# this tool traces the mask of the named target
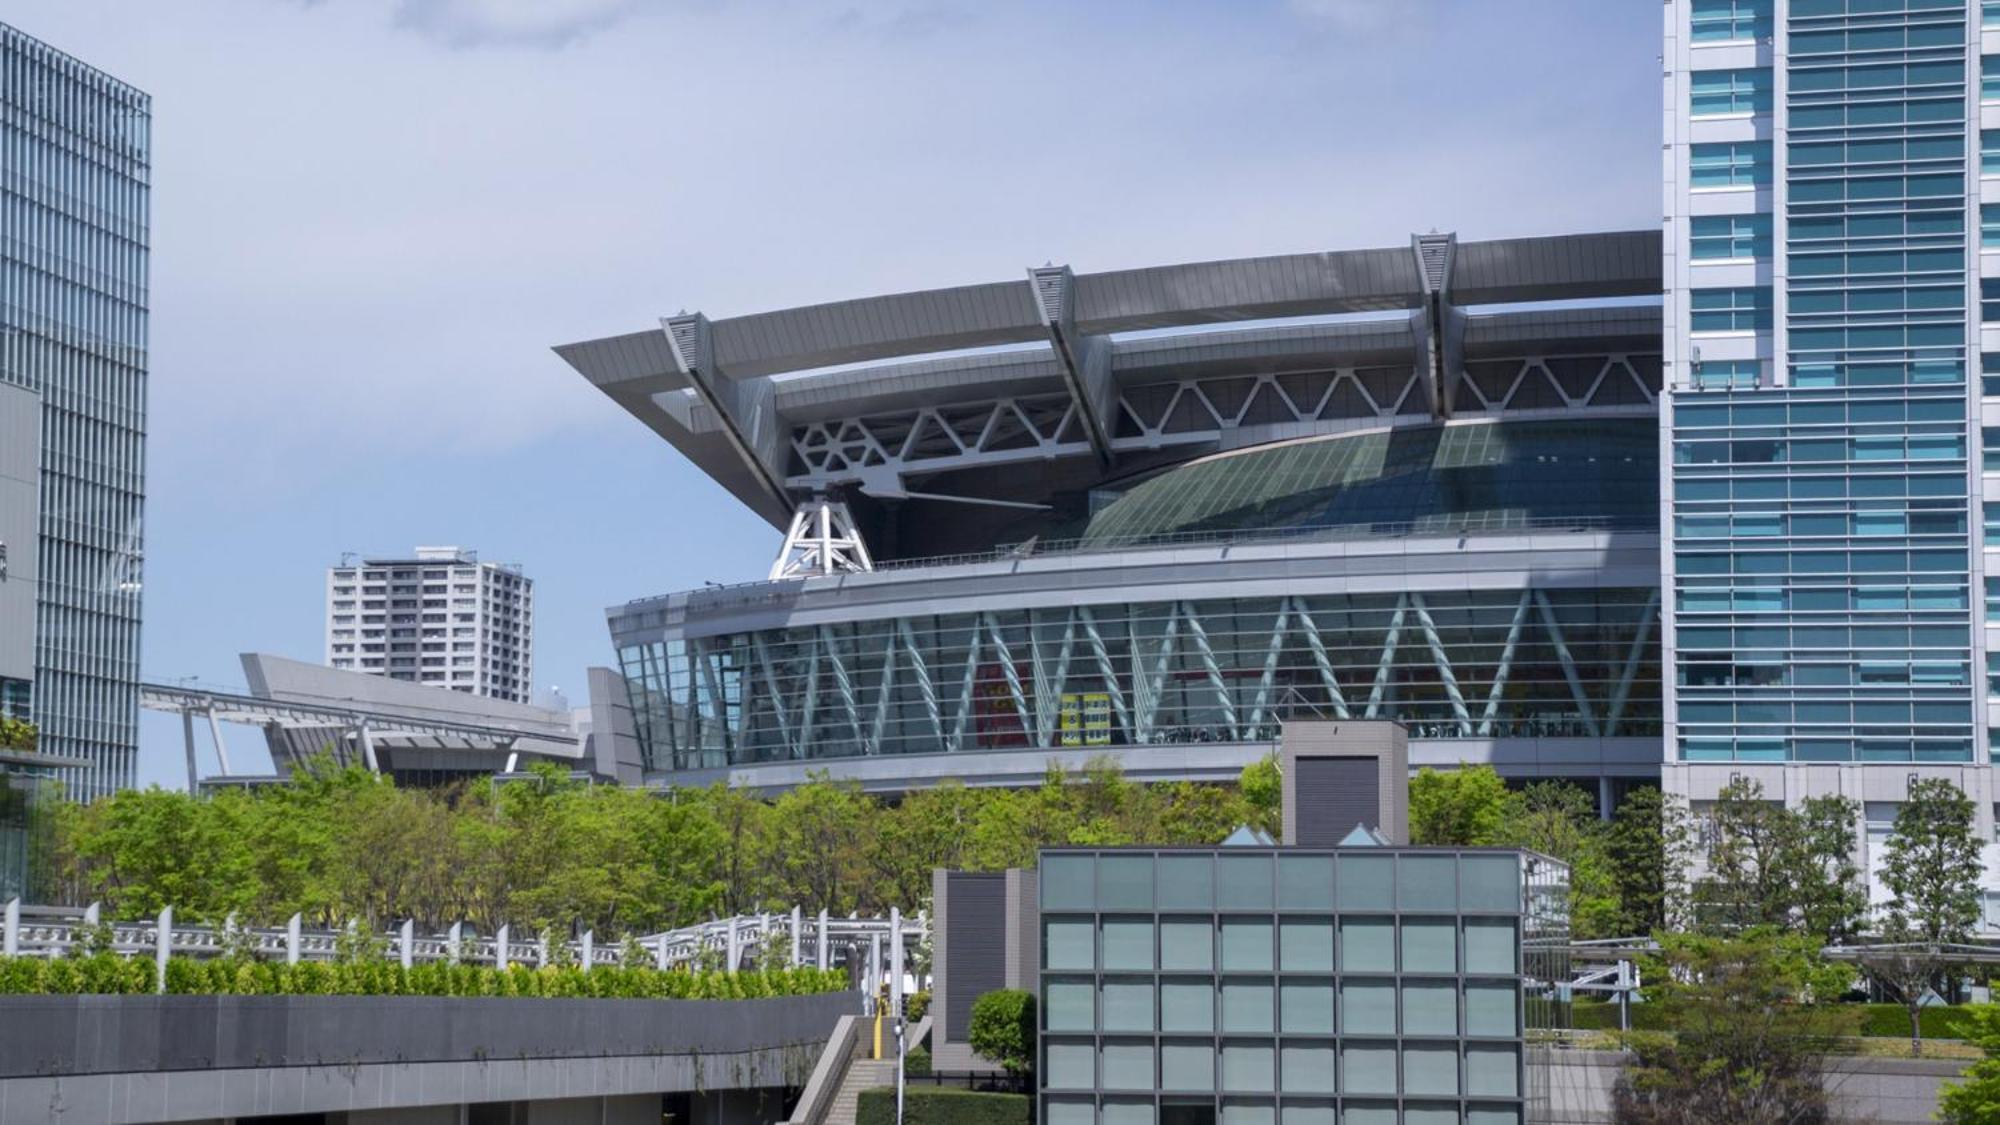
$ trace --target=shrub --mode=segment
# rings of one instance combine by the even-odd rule
[[[932,1059],[928,1050],[921,1046],[913,1046],[906,1051],[904,1062],[905,1073],[909,1075],[924,1076],[932,1073]]]
[[[1027,1095],[978,1092],[948,1087],[906,1087],[904,1125],[1029,1125],[1029,1100]],[[896,1125],[896,1092],[892,1087],[862,1090],[857,1104],[856,1125]]]
[[[1035,1000],[1033,994],[1022,990],[1003,989],[989,992],[979,997],[972,1007],[968,1031],[968,1043],[972,1050],[1017,1077],[1030,1074],[1034,1066],[1036,1030]]]
[[[804,968],[733,974],[602,967],[586,972],[574,966],[537,968],[516,964],[503,971],[482,965],[425,963],[406,970],[395,961],[304,962],[294,965],[231,956],[204,960],[174,956],[167,963],[167,992],[179,994],[244,995],[385,995],[680,999],[748,999],[819,994],[849,989],[845,972]],[[157,989],[156,967],[151,957],[122,957],[106,952],[71,958],[0,957],[0,995],[149,994]]]
[[[913,1024],[921,1021],[928,1012],[933,997],[929,990],[920,990],[909,993],[905,999],[905,1016]]]

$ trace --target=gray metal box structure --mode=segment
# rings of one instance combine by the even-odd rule
[[[33,679],[38,568],[40,467],[42,405],[40,395],[31,389],[0,381],[0,714],[9,713],[9,682],[21,684],[19,692],[25,698],[25,685]]]
[[[1280,762],[1285,782],[1282,799],[1283,843],[1311,847],[1331,847],[1342,843],[1358,825],[1378,831],[1392,843],[1408,843],[1408,736],[1404,725],[1391,721],[1306,721],[1287,721],[1282,728]]]

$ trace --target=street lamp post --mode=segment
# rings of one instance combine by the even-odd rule
[[[896,1113],[896,1125],[904,1125],[905,1095],[905,1065],[906,1051],[905,1036],[906,1024],[902,1012],[895,1012],[894,1017],[894,1026],[897,1050]]]

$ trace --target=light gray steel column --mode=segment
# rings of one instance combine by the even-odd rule
[[[209,728],[222,775],[226,777],[231,775],[232,771],[225,743],[213,704],[206,711]]]
[[[1504,689],[1511,672],[1511,666],[1530,607],[1531,591],[1524,588],[1517,604],[1504,644],[1477,733],[1482,737],[1490,735]]]

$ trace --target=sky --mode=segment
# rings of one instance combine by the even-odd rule
[[[553,356],[550,345],[641,330],[682,309],[719,317],[851,297],[1013,278],[1046,261],[1089,271],[1407,242],[1410,232],[1455,229],[1464,240],[1657,226],[1659,211],[1660,6],[1644,0],[185,0],[11,0],[2,19],[153,94],[151,334],[143,667],[147,679],[241,685],[240,652],[323,658],[324,570],[342,556],[454,543],[523,567],[536,583],[535,683],[584,703],[584,668],[613,662],[603,610],[628,599],[762,575],[781,538]],[[177,720],[145,716],[139,780],[174,785],[185,775]],[[250,729],[229,739],[237,769],[268,767]]]

